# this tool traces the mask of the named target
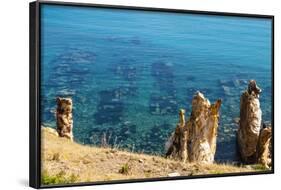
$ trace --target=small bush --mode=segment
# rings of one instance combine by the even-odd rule
[[[218,170],[213,170],[209,172],[211,173],[209,174],[224,174],[226,172]]]
[[[130,173],[131,168],[128,163],[127,163],[123,165],[119,171],[119,173],[127,175]]]
[[[265,168],[267,167],[261,164],[254,164],[256,165],[252,165],[251,167],[256,170],[263,171],[268,170],[268,168]]]
[[[55,161],[60,161],[60,154],[58,153],[54,153],[53,156],[52,160]]]
[[[65,172],[62,171],[57,174],[53,176],[49,175],[46,171],[44,171],[41,177],[41,184],[45,185],[60,184],[74,183],[75,182],[78,180],[78,176],[73,174],[69,175],[71,176],[66,177]]]

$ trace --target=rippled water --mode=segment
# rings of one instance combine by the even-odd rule
[[[264,121],[271,121],[271,21],[264,19],[186,14],[95,8],[47,5],[42,5],[41,62],[41,120],[44,125],[55,127],[55,118],[54,113],[56,105],[55,98],[59,96],[69,96],[73,98],[74,106],[74,135],[77,142],[88,144],[101,144],[101,138],[105,135],[109,144],[132,151],[160,154],[164,154],[164,145],[167,138],[174,129],[178,120],[177,115],[179,108],[185,108],[190,115],[192,95],[199,89],[212,102],[219,98],[223,99],[218,137],[216,160],[233,160],[237,158],[235,137],[237,129],[234,119],[239,117],[239,109],[240,95],[247,86],[248,79],[256,79],[263,91],[260,98]]]

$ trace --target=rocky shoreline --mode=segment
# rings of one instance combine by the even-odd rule
[[[220,98],[212,104],[199,90],[193,97],[192,102],[192,109],[189,118],[185,120],[185,110],[180,108],[179,115],[179,121],[174,131],[166,144],[167,150],[165,157],[158,156],[157,158],[177,163],[181,166],[176,168],[176,171],[183,170],[182,166],[204,165],[212,166],[215,162],[215,156],[217,144],[217,139],[220,115],[220,108],[223,103]],[[254,165],[259,164],[265,169],[271,169],[271,142],[272,132],[270,124],[262,123],[262,112],[260,107],[259,96],[261,90],[253,79],[248,82],[248,88],[242,93],[240,101],[240,118],[234,118],[239,126],[237,134],[238,150],[240,154],[242,168],[246,165],[250,164]],[[58,139],[62,137],[69,147],[73,142],[73,125],[72,110],[73,104],[71,98],[62,98],[58,97],[57,102],[56,118],[57,130],[54,129],[42,127],[43,131],[50,133]],[[60,145],[61,151],[57,154],[65,154],[65,149],[64,145]],[[106,137],[103,137],[101,146],[106,147]],[[122,170],[129,170],[131,166],[127,163]],[[155,177],[167,176],[169,173],[166,172],[165,174],[153,175]],[[42,139],[43,142],[50,143],[50,138]],[[172,176],[177,175],[191,175],[184,172],[181,174],[171,174]],[[228,173],[236,172],[236,168],[232,170]],[[110,149],[116,151],[121,151],[117,149]],[[74,153],[77,151],[73,149]],[[132,155],[134,153],[127,153]],[[96,160],[91,160],[91,162]],[[169,170],[169,172],[174,172]]]

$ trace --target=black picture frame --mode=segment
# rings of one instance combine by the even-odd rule
[[[241,13],[217,12],[175,9],[143,7],[98,4],[80,3],[66,2],[44,1],[36,1],[29,4],[29,31],[29,50],[30,64],[29,68],[30,86],[29,113],[30,117],[29,138],[29,183],[31,187],[36,188],[68,187],[71,186],[99,185],[104,184],[130,183],[137,182],[146,182],[170,180],[176,180],[200,178],[222,177],[267,174],[274,174],[274,151],[272,152],[272,168],[270,171],[250,172],[218,174],[213,174],[190,176],[168,177],[164,177],[144,179],[120,180],[97,182],[65,184],[46,186],[42,186],[40,182],[41,174],[41,154],[40,111],[40,37],[41,33],[40,22],[40,6],[44,4],[67,6],[94,7],[117,9],[133,10],[152,11],[163,12],[186,13],[222,16],[229,16],[242,17],[257,18],[270,19],[272,24],[271,38],[272,50],[271,54],[272,82],[272,122],[272,149],[274,150],[274,15],[247,14]]]

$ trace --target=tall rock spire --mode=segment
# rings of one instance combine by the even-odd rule
[[[262,112],[260,107],[259,94],[261,93],[261,89],[258,86],[255,80],[250,80],[248,85],[248,89],[241,95],[240,102],[240,118],[238,132],[238,141],[239,149],[242,161],[246,163],[252,163],[256,162],[256,150],[259,138],[261,128],[262,118]]]
[[[203,94],[198,91],[194,96],[192,102],[192,111],[190,117],[186,123],[184,115],[184,110],[179,110],[179,123],[176,128],[174,133],[172,134],[170,146],[165,156],[167,156],[184,161],[204,163],[211,163],[214,161],[214,157],[216,150],[216,144],[217,132],[219,117],[219,112],[221,104],[221,100],[217,100],[214,104],[210,104],[209,100],[205,98]]]
[[[72,132],[73,127],[72,108],[73,107],[72,100],[71,98],[59,98],[61,97],[57,98],[57,108],[56,112],[57,128],[58,133],[60,137],[65,137],[71,139],[69,140],[73,140],[73,130]]]
[[[219,111],[222,103],[220,99],[213,104],[211,104],[207,98],[205,98],[203,94],[198,91],[193,98],[192,103],[192,110],[191,115],[186,125],[188,133],[188,156],[190,162],[213,163],[216,150],[216,146],[217,132],[219,120]]]

